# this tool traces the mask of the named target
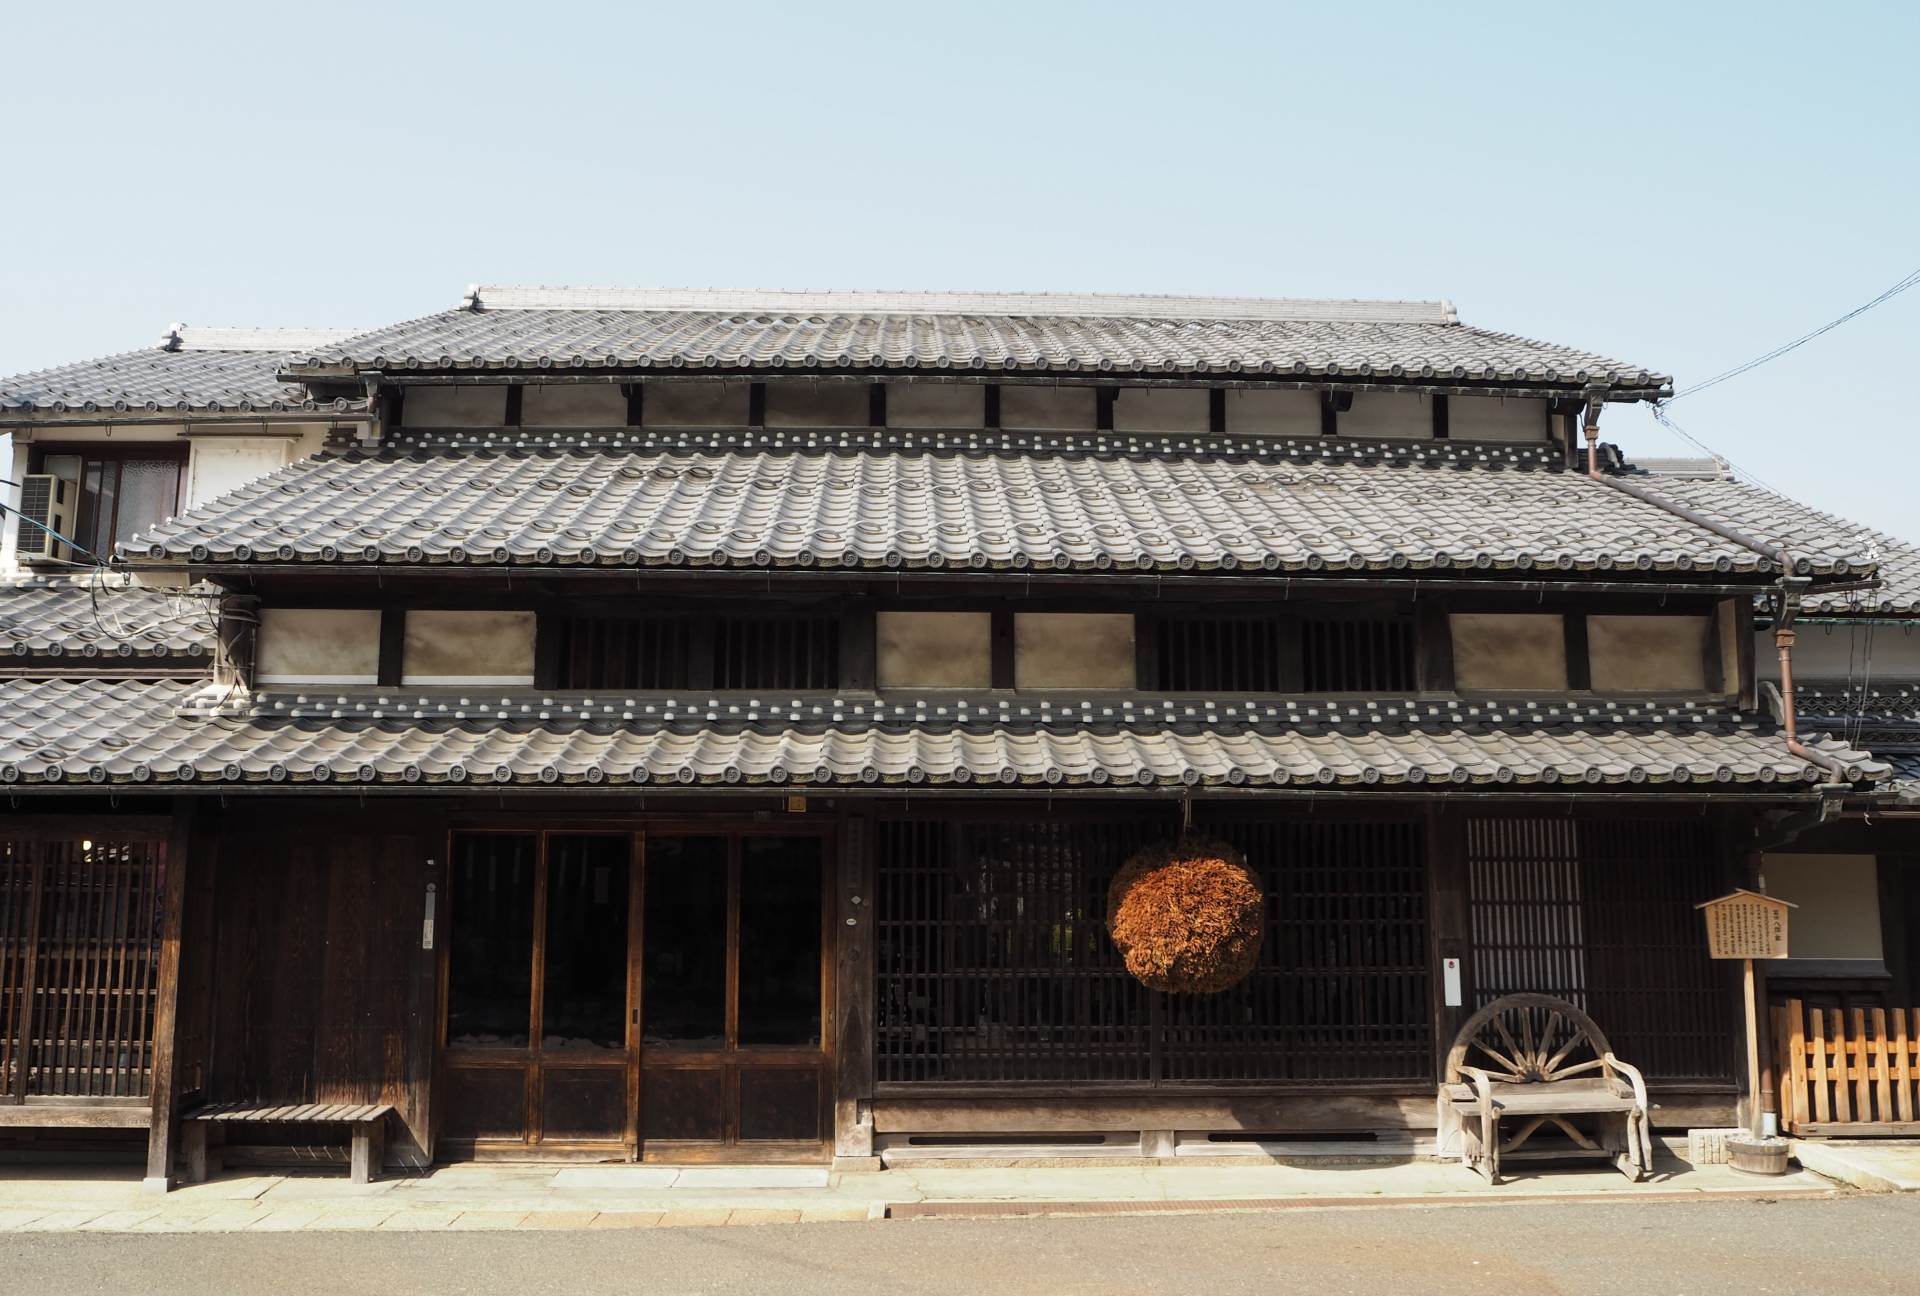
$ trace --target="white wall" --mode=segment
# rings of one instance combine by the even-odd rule
[[[1870,681],[1920,678],[1920,630],[1897,625],[1827,625],[1804,622],[1798,626],[1793,658],[1795,679],[1863,679]],[[1775,681],[1779,680],[1778,653],[1771,630],[1758,630],[1755,639],[1756,677]]]
[[[1350,410],[1338,415],[1337,431],[1340,436],[1362,438],[1429,439],[1433,434],[1432,410],[1428,397],[1415,393],[1391,392],[1360,392],[1354,394]]]

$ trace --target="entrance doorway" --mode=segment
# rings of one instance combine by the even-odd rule
[[[762,831],[756,828],[604,832],[569,829],[463,831],[451,840],[445,975],[443,1136],[454,1152],[684,1161],[817,1159],[827,1155],[830,1102],[827,842],[822,832]]]

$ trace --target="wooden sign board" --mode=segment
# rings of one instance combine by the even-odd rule
[[[1785,958],[1788,954],[1788,913],[1795,905],[1788,901],[1742,889],[1696,906],[1704,912],[1711,959],[1766,959]]]

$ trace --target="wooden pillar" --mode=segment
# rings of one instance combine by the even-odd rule
[[[874,824],[869,811],[862,807],[842,818],[836,870],[834,1012],[833,1137],[835,1165],[843,1169],[875,1169],[871,1107],[874,1078],[875,921],[873,848]]]
[[[1440,1079],[1447,1052],[1472,1008],[1472,956],[1464,817],[1458,809],[1437,803],[1428,804],[1427,841],[1431,943],[1431,996],[1436,1080]],[[1458,958],[1461,971],[1461,1005],[1450,1005],[1446,1003],[1445,960]]]
[[[176,1056],[182,935],[192,822],[198,807],[192,800],[184,799],[176,804],[172,829],[165,846],[165,879],[160,953],[155,998],[151,1052],[151,1110],[149,1144],[144,1188],[165,1193],[172,1187],[175,1150],[177,1073]]]

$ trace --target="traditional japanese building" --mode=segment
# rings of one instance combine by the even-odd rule
[[[1742,1101],[1744,1033],[1734,981],[1708,957],[1693,905],[1735,886],[1824,887],[1822,864],[1789,881],[1791,846],[1904,795],[1823,656],[1808,719],[1756,636],[1807,619],[1913,616],[1914,551],[1702,468],[1639,471],[1596,449],[1605,408],[1671,394],[1657,371],[1465,324],[1446,303],[967,294],[655,292],[477,287],[457,308],[364,334],[174,329],[161,347],[0,382],[0,421],[15,443],[0,670],[0,1139],[60,1150],[142,1133],[155,1181],[175,1174],[178,1115],[202,1103],[392,1105],[391,1162],[494,1156],[672,1160],[1228,1154],[1312,1139],[1417,1149],[1432,1135],[1440,1058],[1474,1006],[1526,989],[1574,999],[1647,1074],[1663,1128],[1730,1123]],[[1217,994],[1155,992],[1129,975],[1105,925],[1109,883],[1134,853],[1192,830],[1241,852],[1265,893],[1258,964]],[[229,1137],[231,1157],[326,1140],[264,1119]]]

